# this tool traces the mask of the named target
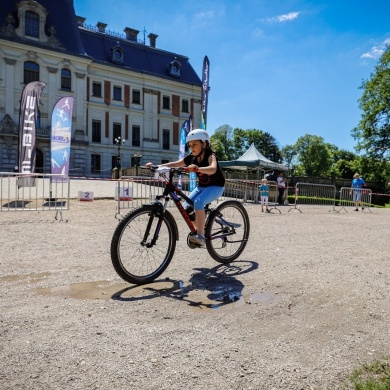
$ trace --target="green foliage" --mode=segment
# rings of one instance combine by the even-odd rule
[[[212,148],[216,152],[217,158],[221,161],[234,160],[235,152],[233,142],[233,128],[228,125],[223,125],[218,128],[210,138]]]
[[[306,134],[305,136],[299,137],[294,146],[297,156],[298,161],[297,172],[298,174],[302,174],[309,176],[313,176],[326,177],[330,175],[332,164],[332,154],[328,147],[324,142],[323,138],[318,136]]]
[[[375,160],[385,158],[390,156],[390,46],[386,45],[386,49],[375,68],[375,72],[370,75],[370,79],[363,82],[360,88],[363,89],[363,94],[359,101],[359,107],[363,112],[362,117],[357,127],[352,130],[352,135],[358,142],[356,149],[359,151],[365,151],[368,157]]]
[[[390,390],[390,358],[389,356],[382,359],[375,361],[370,364],[365,364],[360,368],[354,370],[350,377],[350,381],[351,381],[353,385],[355,390]]]
[[[252,143],[254,143],[255,147],[266,157],[275,162],[281,162],[281,153],[275,138],[269,133],[254,129],[245,130],[237,128],[233,130],[229,125],[225,125],[218,128],[212,136],[210,137],[213,150],[215,151],[219,160],[223,161],[236,159],[246,152]]]
[[[244,130],[237,127],[234,131],[234,145],[236,152],[236,158],[242,155],[250,146],[253,143],[258,150],[266,157],[271,160],[275,162],[282,162],[282,156],[276,140],[270,133],[264,132],[261,130],[254,129],[250,129]]]

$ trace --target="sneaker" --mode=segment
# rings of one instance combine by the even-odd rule
[[[262,212],[264,212],[263,208],[261,211]]]
[[[202,235],[198,234],[196,235],[191,235],[189,238],[190,242],[191,242],[202,247],[205,246],[205,237]]]
[[[269,213],[272,211],[269,209],[267,209],[266,212]]]
[[[355,211],[359,211],[357,207],[356,209],[353,210]]]
[[[362,207],[362,212],[364,209],[364,207]]]

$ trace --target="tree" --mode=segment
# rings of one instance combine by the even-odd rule
[[[234,131],[234,145],[237,157],[241,156],[250,146],[253,143],[258,150],[267,158],[275,162],[281,162],[281,152],[279,148],[276,140],[271,134],[267,132],[263,132],[262,130],[254,129],[243,130],[243,129],[236,128]]]
[[[211,137],[210,137],[213,148],[219,160],[232,160],[236,159],[246,152],[252,143],[253,143],[260,152],[266,157],[275,162],[281,162],[281,153],[276,140],[270,133],[255,129],[244,130],[239,128],[232,129],[232,127],[228,125],[224,125],[219,127]]]
[[[352,130],[352,135],[358,142],[356,149],[358,151],[365,151],[367,156],[376,160],[390,157],[390,47],[388,44],[385,51],[379,60],[374,72],[370,75],[370,79],[363,82],[360,88],[364,90],[362,96],[359,100],[359,107],[363,112],[361,119],[357,127]]]
[[[295,170],[299,174],[304,174],[308,176],[329,176],[332,164],[332,156],[331,152],[325,143],[323,138],[318,136],[306,134],[298,139],[294,146],[297,153],[298,165]]]
[[[342,149],[338,149],[332,145],[328,144],[328,146],[332,152],[332,161],[333,159],[332,171],[335,178],[348,178],[352,179],[353,175],[357,172],[359,164],[359,157],[355,153]]]
[[[294,145],[285,145],[287,146],[283,147],[281,151],[282,157],[283,162],[290,168],[294,167],[294,169],[297,162],[297,153],[296,149]]]
[[[213,149],[216,153],[218,159],[221,161],[231,160],[234,159],[233,134],[233,128],[227,124],[222,126],[215,130],[214,134],[210,138],[211,144]]]

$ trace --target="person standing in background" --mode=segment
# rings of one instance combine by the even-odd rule
[[[278,204],[280,205],[284,204],[283,202],[283,198],[286,186],[286,180],[284,176],[283,172],[280,172],[277,178],[278,196]]]
[[[265,206],[266,210],[266,212],[270,212],[269,208],[268,207],[269,187],[267,183],[267,179],[265,178],[264,177],[261,181],[261,185],[259,187],[260,192],[261,212],[263,212],[264,211],[263,206]]]
[[[362,209],[363,212],[364,208],[361,198],[362,200],[362,189],[366,184],[363,178],[360,177],[359,173],[355,173],[353,177],[351,188],[350,195],[352,195],[352,189],[353,191],[353,200],[355,204],[355,210],[353,211],[359,211],[358,207],[359,205],[363,208]]]

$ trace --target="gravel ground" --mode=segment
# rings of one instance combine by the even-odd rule
[[[302,207],[302,214],[284,205],[281,212],[261,213],[258,205],[246,205],[251,221],[250,242],[240,259],[230,265],[220,265],[211,259],[204,249],[189,250],[182,233],[172,263],[157,282],[141,287],[127,284],[117,276],[111,264],[109,251],[111,238],[117,222],[114,200],[98,200],[88,203],[71,200],[70,210],[63,213],[68,223],[54,221],[54,212],[0,212],[0,294],[1,302],[0,329],[0,389],[157,389],[341,389],[347,377],[354,368],[388,354],[390,350],[390,248],[389,233],[390,209],[375,209],[371,212],[331,212],[325,207]],[[178,219],[180,233],[187,230]]]

